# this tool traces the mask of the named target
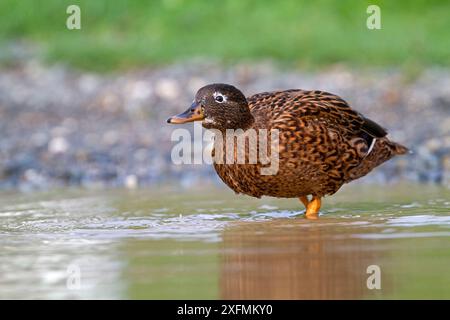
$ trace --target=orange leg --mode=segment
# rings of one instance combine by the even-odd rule
[[[313,196],[312,200],[309,202],[305,215],[307,219],[316,219],[318,218],[318,214],[321,206],[321,198],[319,197]]]
[[[309,201],[307,196],[302,196],[298,199],[304,204],[305,208],[307,208],[309,204]]]

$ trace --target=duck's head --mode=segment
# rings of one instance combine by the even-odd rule
[[[221,130],[230,129],[245,129],[251,126],[254,120],[252,116],[246,99],[242,92],[232,85],[218,83],[208,85],[201,88],[196,93],[195,98],[191,106],[184,112],[168,119],[167,122],[173,124],[179,124],[196,121],[202,121],[202,126],[209,129],[217,129]]]

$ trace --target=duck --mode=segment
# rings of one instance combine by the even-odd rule
[[[182,124],[200,120],[203,127],[214,132],[214,142],[212,151],[213,165],[218,175],[224,183],[236,193],[259,198],[266,196],[281,198],[298,198],[305,208],[305,217],[309,219],[318,219],[323,197],[335,194],[343,185],[364,176],[383,163],[396,156],[406,154],[409,148],[389,140],[387,131],[377,123],[351,108],[349,104],[337,95],[321,90],[312,90],[292,89],[257,93],[248,97],[233,85],[221,83],[213,83],[200,88],[197,92],[191,106],[185,111],[166,120],[171,124]],[[249,162],[253,151],[266,151],[271,157],[276,154],[277,166],[271,175],[262,171],[268,167],[267,158]],[[274,144],[260,144],[255,147],[250,138],[250,133],[264,133],[268,140],[277,137]],[[243,143],[235,143],[231,146],[223,141],[230,137],[230,141],[236,142],[239,137],[247,137]],[[243,161],[237,161],[237,156],[244,154]]]

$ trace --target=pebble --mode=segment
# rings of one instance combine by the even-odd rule
[[[69,148],[69,145],[66,139],[62,137],[57,137],[55,138],[54,138],[49,142],[48,149],[50,153],[62,153],[66,152]]]
[[[128,175],[125,179],[125,183],[124,183],[126,188],[129,189],[136,189],[138,185],[138,179],[136,175]]]

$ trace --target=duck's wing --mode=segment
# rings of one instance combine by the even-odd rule
[[[335,95],[324,91],[310,91],[293,89],[291,90],[272,92],[266,92],[255,95],[248,98],[249,103],[252,113],[260,114],[264,113],[271,122],[281,122],[295,119],[299,119],[306,123],[310,122],[321,123],[332,129],[336,130],[348,138],[360,137],[366,140],[369,145],[373,138],[380,138],[387,135],[387,131],[377,123],[365,117],[361,114],[351,108],[346,101]]]

